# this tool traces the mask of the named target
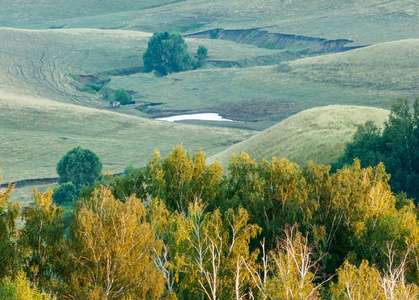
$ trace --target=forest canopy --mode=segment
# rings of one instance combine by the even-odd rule
[[[0,245],[3,255],[0,277],[4,285],[17,278],[21,268],[34,289],[62,299],[74,298],[79,299],[228,299],[248,297],[254,299],[346,299],[349,292],[358,294],[365,300],[373,294],[376,298],[411,299],[418,297],[418,270],[415,263],[419,248],[419,227],[416,208],[411,200],[392,193],[384,164],[362,168],[359,159],[330,174],[330,166],[311,164],[301,167],[285,159],[257,162],[244,153],[233,157],[226,175],[218,162],[207,165],[203,151],[191,153],[178,146],[164,159],[157,151],[145,170],[131,167],[121,176],[104,176],[89,187],[84,187],[66,226],[63,221],[63,210],[53,202],[51,190],[44,193],[35,192],[35,204],[22,213],[19,204],[8,201],[13,185],[0,194]],[[15,224],[21,216],[25,225],[20,228]]]

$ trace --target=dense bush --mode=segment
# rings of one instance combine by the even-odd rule
[[[197,52],[195,56],[195,61],[194,59],[193,64],[194,68],[197,68],[202,67],[208,57],[208,51],[206,47],[202,45],[199,45]]]
[[[126,105],[130,103],[131,98],[127,91],[126,90],[122,88],[118,88],[115,92],[112,93],[109,99],[111,101],[116,101],[120,103],[122,105]]]
[[[105,84],[110,80],[106,78],[99,78],[101,79],[92,80],[92,81],[85,84],[81,90],[81,91],[86,92],[93,94],[95,94],[102,89]]]

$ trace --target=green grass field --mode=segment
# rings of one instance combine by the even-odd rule
[[[247,140],[232,146],[226,150],[208,159],[211,162],[218,159],[226,169],[233,154],[239,155],[243,152],[249,153],[250,157],[259,161],[264,158],[270,159],[274,156],[278,158],[284,157],[302,166],[306,164],[311,160],[319,164],[329,164],[335,161],[344,151],[345,144],[350,141],[358,125],[370,121],[374,121],[378,126],[382,126],[383,123],[387,118],[389,111],[370,107],[352,106],[325,106],[307,110],[290,117],[278,124],[263,131]]]
[[[295,77],[301,77],[308,81],[332,83],[341,86],[370,88],[380,90],[398,91],[405,94],[410,93],[417,94],[419,90],[419,39],[404,40],[375,45],[365,48],[358,49],[343,53],[339,53],[312,58],[307,58],[292,62],[288,64],[290,68],[289,72]]]
[[[219,124],[226,126],[263,130],[300,111],[318,106],[334,104],[365,105],[386,108],[398,97],[403,96],[412,98],[418,94],[419,68],[416,49],[419,40],[406,40],[381,44],[346,52],[302,59],[278,66],[238,68],[218,68],[212,67],[160,77],[150,74],[140,73],[122,76],[108,76],[142,66],[141,57],[150,34],[130,31],[84,29],[56,30],[19,30],[2,28],[0,36],[5,42],[0,57],[0,81],[3,90],[29,97],[36,95],[59,101],[107,110],[108,104],[97,95],[79,92],[76,88],[80,83],[75,82],[70,75],[91,74],[112,79],[105,87],[109,89],[125,88],[133,93],[133,99],[139,105],[151,103],[163,104],[138,111],[132,106],[121,108],[119,112],[149,118],[188,112],[216,112],[244,123]],[[261,48],[229,41],[197,39],[187,39],[192,52],[202,43],[209,49],[210,59],[234,61],[275,53],[279,50]],[[27,48],[27,44],[31,45],[31,52]]]

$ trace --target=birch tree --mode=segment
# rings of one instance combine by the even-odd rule
[[[187,213],[189,203],[193,202],[195,198],[201,199],[208,204],[216,204],[212,202],[217,198],[223,170],[219,163],[215,162],[208,166],[206,164],[205,154],[200,150],[195,154],[189,153],[180,146],[175,147],[171,153],[161,161],[159,152],[156,151],[153,159],[148,166],[147,175],[149,182],[149,192],[152,197],[158,197],[163,200],[170,211],[178,210],[176,211]]]
[[[53,203],[52,194],[52,189],[42,193],[36,190],[34,192],[34,205],[25,209],[22,215],[25,225],[20,231],[19,242],[20,249],[23,255],[25,269],[31,281],[36,285],[43,288],[51,287],[52,279],[56,277],[56,267],[58,266],[60,258],[63,253],[65,244],[64,229],[64,225],[62,219],[63,213],[63,209],[58,207]]]
[[[9,199],[10,195],[14,187],[13,185],[9,185],[6,189],[2,190],[0,189],[0,260],[0,279],[8,275],[13,275],[14,271],[18,265],[18,251],[16,242],[17,240],[17,231],[16,222],[20,215],[21,207],[19,203],[11,203]]]
[[[230,299],[234,297],[239,300],[244,294],[244,283],[249,277],[242,263],[243,259],[250,259],[249,246],[250,239],[254,238],[261,230],[257,225],[248,224],[248,212],[240,207],[237,211],[228,210],[223,216],[218,209],[211,213],[204,213],[204,205],[198,201],[190,204],[187,218],[179,215],[178,223],[179,227],[178,245],[183,249],[182,261],[184,268],[185,284],[190,287],[198,287],[206,299]]]
[[[319,292],[322,285],[330,279],[320,280],[317,276],[320,266],[321,257],[316,258],[311,248],[308,243],[308,239],[299,232],[296,225],[285,228],[285,237],[281,240],[280,247],[277,251],[272,251],[270,259],[272,266],[272,274],[267,284],[267,293],[271,299],[320,299],[320,294]]]
[[[89,199],[82,201],[76,209],[71,230],[71,257],[74,262],[75,271],[67,281],[71,292],[65,295],[69,298],[102,299],[122,299],[137,298],[158,299],[163,292],[164,286],[163,277],[155,265],[153,255],[154,251],[160,252],[161,247],[160,242],[156,241],[150,225],[146,220],[146,211],[140,200],[134,196],[128,197],[124,203],[113,197],[110,190],[102,186],[94,191],[93,196]]]

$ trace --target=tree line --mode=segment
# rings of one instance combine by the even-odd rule
[[[404,98],[399,98],[392,106],[389,118],[385,123],[383,129],[379,128],[371,121],[359,126],[352,142],[347,145],[345,152],[334,165],[334,168],[340,168],[345,164],[351,164],[354,158],[359,158],[363,167],[376,165],[381,162],[383,162],[388,173],[391,174],[390,184],[394,192],[398,193],[403,192],[407,193],[408,197],[416,199],[416,205],[419,197],[419,97],[414,102],[411,110],[408,99]]]
[[[390,177],[382,164],[362,168],[359,159],[331,173],[329,166],[310,163],[302,168],[286,159],[257,162],[244,153],[234,157],[225,172],[218,162],[207,165],[203,151],[191,153],[178,146],[163,159],[157,150],[145,169],[128,168],[123,176],[104,175],[93,183],[82,188],[69,218],[63,220],[64,210],[53,202],[53,191],[34,192],[34,204],[22,210],[20,204],[8,201],[13,185],[0,194],[0,299],[47,299],[52,296],[61,299],[416,299],[419,295],[418,280],[419,228],[416,206],[403,194],[393,194],[389,184]],[[25,225],[17,226],[19,217]]]

